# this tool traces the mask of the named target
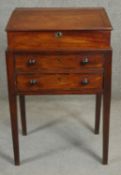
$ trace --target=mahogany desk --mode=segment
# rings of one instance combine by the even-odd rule
[[[98,134],[99,130],[101,99],[101,95],[103,95],[103,164],[108,164],[109,125],[111,93],[111,72],[112,52],[110,42],[112,27],[104,8],[18,8],[14,10],[6,28],[8,43],[8,47],[6,53],[7,73],[8,81],[9,99],[11,120],[11,124],[13,140],[13,145],[15,164],[20,165],[19,150],[19,146],[17,116],[17,99],[16,101],[17,94],[20,98],[21,119],[22,123],[23,135],[27,134],[26,128],[25,107],[25,101],[24,96],[27,95],[61,94],[96,94],[96,110],[95,133]]]

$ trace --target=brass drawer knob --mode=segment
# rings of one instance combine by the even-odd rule
[[[34,59],[29,59],[27,63],[28,63],[29,66],[34,65],[36,64],[36,60]]]
[[[88,64],[89,63],[89,59],[86,57],[82,59],[81,64],[84,65]]]
[[[63,33],[61,32],[56,32],[55,34],[56,38],[61,38],[63,35]]]
[[[29,81],[30,85],[36,85],[37,84],[37,80],[35,79],[33,79]]]
[[[86,78],[84,78],[81,82],[82,85],[88,85],[89,84],[89,80]]]

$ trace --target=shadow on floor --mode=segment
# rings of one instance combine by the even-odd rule
[[[55,131],[57,132],[58,130],[58,134],[62,137],[64,137],[62,138],[69,142],[71,146],[75,147],[75,149],[78,149],[82,151],[87,155],[89,155],[99,162],[102,162],[102,159],[92,150],[88,147],[90,145],[87,145],[83,140],[79,140],[81,139],[75,137],[72,133],[73,132],[68,131],[67,133],[67,129],[65,132],[63,129],[59,128],[59,129]]]
[[[14,163],[13,160],[13,158],[12,158],[8,155],[5,153],[0,151],[0,157],[1,157],[7,161],[12,164]]]
[[[62,122],[63,122],[63,119],[55,119],[57,120],[53,120],[47,123],[42,126],[40,126],[28,132],[28,135],[35,133],[41,131],[39,130],[48,129],[49,127],[53,127],[53,126]]]
[[[65,130],[64,129],[60,127],[56,127],[56,126],[52,128],[55,130],[56,134],[60,136],[68,142],[68,146],[59,148],[56,148],[52,150],[50,150],[46,152],[38,154],[32,157],[30,157],[22,161],[22,164],[31,162],[32,161],[33,161],[44,158],[45,157],[50,156],[54,154],[57,154],[58,152],[67,150],[73,147],[75,147],[75,149],[77,149],[82,150],[80,151],[85,153],[85,154],[90,156],[96,160],[96,161],[101,162],[102,162],[102,159],[92,150],[88,147],[90,145],[84,144],[86,143],[82,140],[80,140],[73,135],[72,132],[71,132],[67,130],[69,129]],[[33,133],[42,129],[43,129],[54,126],[55,125],[63,121],[59,120],[56,120],[51,122],[43,126],[35,129],[36,130],[34,130],[29,133]],[[81,157],[81,152],[80,155]]]
[[[66,147],[59,147],[61,148],[56,148],[52,150],[46,151],[48,152],[39,153],[36,155],[32,157],[29,157],[21,161],[21,164],[23,164],[38,160],[41,160],[43,158],[56,154],[62,151],[64,151],[70,148]]]

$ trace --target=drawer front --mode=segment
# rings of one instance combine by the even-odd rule
[[[45,72],[52,72],[68,71],[72,70],[76,72],[79,72],[84,70],[96,68],[98,69],[103,67],[104,61],[104,56],[100,54],[89,54],[63,55],[48,55],[30,54],[21,54],[15,56],[15,63],[16,71],[21,72],[32,72],[36,71]]]
[[[55,31],[52,31],[48,32],[44,31],[42,32],[9,32],[8,35],[8,41],[9,49],[18,50],[25,50],[23,51],[30,50],[37,50],[41,51],[57,50],[70,50],[68,51],[92,48],[94,49],[99,48],[109,48],[110,44],[110,32],[104,31],[60,31],[59,32]]]
[[[43,90],[73,90],[71,91],[85,90],[87,89],[91,91],[92,90],[96,90],[100,91],[102,88],[102,75],[98,75],[92,74],[94,75],[84,74],[41,74],[37,75],[33,74],[27,75],[28,74],[24,74],[22,75],[18,75],[16,81],[17,87],[17,91],[22,92],[37,92]]]

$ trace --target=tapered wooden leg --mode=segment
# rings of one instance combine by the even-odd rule
[[[12,133],[13,145],[14,155],[15,165],[19,165],[20,164],[19,155],[19,143],[18,132],[18,128],[17,113],[17,105],[16,98],[15,94],[14,96],[10,94],[9,95],[9,101],[10,109],[11,125]]]
[[[110,115],[110,111],[111,95],[111,67],[112,57],[112,53],[111,50],[108,54],[106,60],[105,58],[105,63],[104,80],[104,85],[103,102],[103,164],[108,164],[108,157],[109,141],[109,129]]]
[[[20,105],[20,109],[21,119],[22,129],[22,133],[23,135],[27,135],[27,131],[26,122],[26,118],[25,105],[25,97],[22,95],[19,96]]]
[[[96,105],[95,118],[95,134],[99,134],[100,121],[101,107],[101,94],[96,94]]]
[[[110,115],[109,117],[110,113],[109,115],[110,111],[110,95],[108,94],[104,94],[103,107],[103,116],[104,114],[103,119],[103,164],[107,164],[108,162],[108,154],[109,140],[109,125]]]
[[[15,89],[14,70],[14,63],[13,54],[10,52],[6,52],[6,57],[7,69],[8,85],[9,102],[10,111],[11,125],[12,134],[13,144],[14,157],[15,165],[19,165],[20,164],[19,151],[19,146],[18,129],[17,112],[17,101]]]

